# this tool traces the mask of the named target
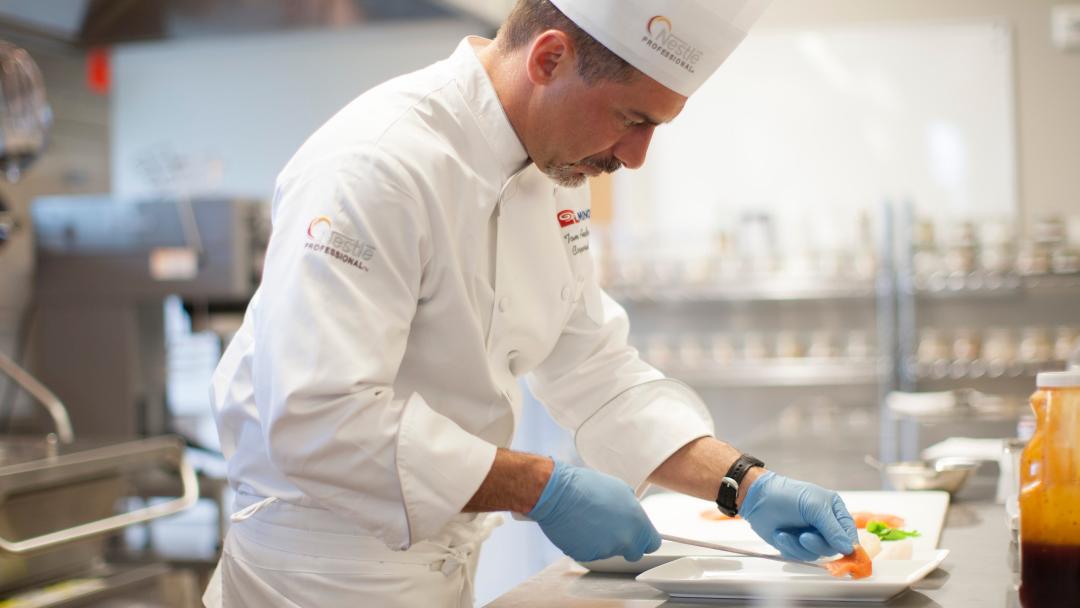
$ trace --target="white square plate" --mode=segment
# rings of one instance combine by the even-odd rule
[[[939,566],[948,554],[947,550],[916,553],[916,559],[874,562],[874,574],[866,579],[837,578],[820,569],[800,565],[748,558],[684,557],[649,570],[637,576],[637,580],[667,593],[672,597],[720,599],[739,599],[754,598],[790,601],[885,602],[920,580]]]

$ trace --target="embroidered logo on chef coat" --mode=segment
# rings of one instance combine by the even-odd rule
[[[562,210],[557,213],[557,218],[561,227],[563,228],[578,223],[576,215],[572,210]]]
[[[590,231],[586,223],[591,219],[591,208],[578,211],[568,210],[559,211],[556,215],[563,232],[563,237],[570,249],[571,254],[576,256],[588,251]]]
[[[371,269],[364,263],[372,260],[377,251],[375,247],[358,239],[350,237],[334,229],[331,220],[325,216],[319,216],[311,221],[307,230],[308,241],[305,245],[305,249],[326,255],[339,261],[367,272]]]
[[[557,218],[561,227],[563,228],[589,220],[591,217],[591,209],[587,209],[579,211],[567,210],[558,211]]]

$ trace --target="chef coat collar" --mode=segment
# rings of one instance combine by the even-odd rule
[[[525,149],[510,122],[486,71],[470,42],[479,38],[470,36],[463,39],[450,59],[460,70],[462,77],[458,80],[464,99],[475,118],[480,130],[490,146],[497,162],[504,182],[523,169],[531,162]]]

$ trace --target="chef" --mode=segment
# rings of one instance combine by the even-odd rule
[[[715,438],[712,418],[695,392],[646,364],[627,343],[628,321],[624,311],[599,288],[590,255],[587,177],[643,165],[653,132],[678,116],[688,98],[737,46],[768,0],[520,0],[494,41],[467,37],[447,59],[374,88],[345,107],[307,140],[277,177],[263,280],[214,375],[211,390],[220,437],[237,503],[218,569],[204,599],[208,606],[244,607],[469,606],[479,546],[494,524],[491,512],[508,511],[533,520],[557,547],[579,561],[619,556],[635,561],[661,542],[634,495],[651,483],[717,502],[719,510],[743,516],[762,537],[788,556],[807,560],[852,551],[857,532],[837,494],[766,470],[762,462]],[[509,449],[523,402],[519,377],[559,424],[571,431],[585,468]]]

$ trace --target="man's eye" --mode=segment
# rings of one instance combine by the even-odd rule
[[[626,119],[623,124],[625,128],[633,128],[644,124],[640,121],[636,121],[628,119]]]

